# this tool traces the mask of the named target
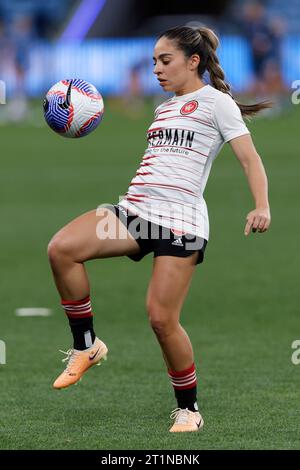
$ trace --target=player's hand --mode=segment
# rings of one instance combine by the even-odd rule
[[[267,206],[267,208],[257,208],[248,213],[247,217],[246,218],[247,222],[245,227],[244,234],[247,236],[250,232],[252,227],[252,232],[256,232],[257,231],[260,233],[265,232],[269,228],[271,220],[270,210]]]

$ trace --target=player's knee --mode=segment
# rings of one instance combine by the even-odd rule
[[[158,304],[156,303],[147,306],[149,307],[147,308],[150,325],[156,335],[157,336],[162,339],[170,334],[170,333],[174,328],[176,323],[173,319],[174,316],[172,312]]]
[[[55,235],[51,240],[48,245],[48,256],[49,260],[52,265],[62,261],[64,259],[71,256],[72,250],[72,248],[69,240],[68,239],[58,235]]]

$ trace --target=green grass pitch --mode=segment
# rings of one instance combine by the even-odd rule
[[[0,449],[295,449],[300,447],[299,436],[300,405],[299,401],[300,367],[291,363],[291,343],[300,337],[299,314],[299,176],[300,172],[299,137],[300,106],[277,117],[255,120],[250,125],[257,148],[262,157],[269,177],[272,224],[269,233],[243,235],[246,214],[254,207],[244,173],[227,145],[214,163],[205,194],[210,216],[211,234],[204,263],[198,266],[182,312],[182,323],[190,335],[193,344],[199,382],[199,404],[205,420],[204,432],[172,436],[168,431],[170,425],[169,414],[176,405],[157,342],[148,324],[144,301],[152,266],[152,254],[137,264],[125,257],[94,261],[87,264],[90,277],[96,332],[109,346],[108,362],[88,372],[79,385],[60,392],[52,390],[51,384],[63,367],[59,350],[71,347],[71,337],[51,276],[45,249],[52,235],[72,218],[105,202],[116,202],[125,191],[139,164],[146,142],[145,133],[152,116],[152,106],[148,105],[141,119],[134,119],[117,109],[115,104],[107,102],[105,117],[99,129],[88,137],[74,141],[61,138],[44,126],[37,128],[27,125],[1,127],[1,169],[0,174],[1,212],[1,298],[0,339],[5,341],[7,349],[7,365],[0,365],[1,396],[0,417]],[[53,316],[46,318],[17,318],[14,312],[18,307],[47,307],[53,310]],[[43,120],[41,112],[36,121]]]

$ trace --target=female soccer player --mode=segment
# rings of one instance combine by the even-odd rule
[[[68,318],[74,339],[73,349],[67,352],[67,367],[53,384],[55,389],[65,388],[77,382],[88,368],[106,358],[107,347],[94,333],[88,278],[84,264],[88,260],[126,255],[137,262],[150,252],[154,253],[153,271],[147,294],[146,305],[150,323],[160,345],[177,401],[178,406],[170,416],[175,420],[170,432],[198,431],[204,423],[197,406],[196,373],[192,346],[189,337],[180,324],[180,313],[190,285],[195,266],[203,261],[204,253],[209,236],[209,223],[206,205],[203,195],[212,163],[225,142],[229,142],[247,177],[256,207],[246,216],[245,236],[252,232],[265,232],[270,226],[270,214],[266,174],[261,160],[255,149],[242,115],[252,115],[269,105],[265,103],[246,105],[235,103],[216,54],[219,41],[214,32],[206,28],[177,27],[166,31],[159,37],[154,50],[154,72],[162,88],[175,95],[156,108],[154,120],[148,131],[148,147],[126,194],[118,204],[101,206],[77,218],[58,232],[49,243],[49,258],[62,305]],[[204,84],[203,75],[207,70],[211,84]]]

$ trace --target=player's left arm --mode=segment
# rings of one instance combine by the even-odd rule
[[[269,228],[271,220],[270,208],[268,198],[268,182],[264,166],[255,148],[250,134],[249,134],[234,138],[229,142],[233,151],[240,163],[247,177],[250,189],[254,199],[256,208],[248,213],[246,219],[247,221],[244,232],[246,236],[249,234],[252,227],[252,233],[257,231],[260,233],[265,232]]]

